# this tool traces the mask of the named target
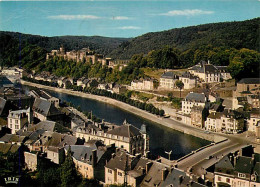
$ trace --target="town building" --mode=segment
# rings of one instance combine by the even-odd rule
[[[121,93],[125,93],[127,90],[126,86],[117,84],[115,85],[114,85],[113,89],[112,89],[114,93],[121,94]]]
[[[260,185],[260,173],[259,175],[260,167],[260,155],[256,153],[251,156],[246,156],[236,155],[238,156],[230,155],[224,156],[219,162],[215,164],[214,177],[214,185],[217,187],[226,186],[235,187],[239,186],[240,187],[259,187]]]
[[[117,185],[122,185],[126,183],[131,186],[133,187],[140,186],[140,184],[145,176],[149,170],[151,165],[153,163],[146,158],[142,158],[140,154],[134,156],[129,154],[125,151],[123,150],[117,149],[117,152],[112,154],[112,158],[109,161],[105,166],[105,184],[108,185],[116,184]]]
[[[43,90],[31,90],[29,93],[29,95],[33,96],[35,98],[39,98],[49,101],[53,104],[54,104],[54,106],[58,108],[59,106],[59,99],[50,95],[49,93]]]
[[[168,165],[158,162],[154,161],[152,163],[148,164],[147,163],[148,171],[146,175],[142,181],[140,186],[146,187],[155,186],[161,186],[165,180],[167,176],[170,172],[171,170]]]
[[[37,170],[37,166],[39,162],[39,158],[38,153],[26,152],[25,150],[24,155],[25,167],[30,170],[32,171],[36,171]]]
[[[189,72],[184,72],[179,78],[179,80],[183,82],[184,86],[184,89],[191,89],[195,87],[196,85],[197,78],[194,76]]]
[[[76,167],[79,172],[83,177],[88,179],[92,179],[96,178],[97,179],[99,172],[103,172],[104,174],[104,167],[106,163],[111,157],[111,156],[115,151],[115,147],[114,145],[106,146],[96,146],[76,145],[71,145],[70,148],[72,153],[72,157]],[[69,146],[65,146],[65,151],[67,152],[69,148]]]
[[[260,110],[258,109],[256,109],[250,112],[250,116],[247,120],[247,130],[250,132],[256,133],[258,126],[258,122],[260,122]]]
[[[200,106],[193,106],[191,109],[191,125],[199,128],[204,128],[203,113],[204,108]]]
[[[256,95],[247,95],[247,101],[251,106],[253,108],[258,108],[259,110],[260,106],[260,94]]]
[[[130,153],[133,154],[140,153],[144,155],[149,149],[148,137],[145,131],[141,130],[130,124],[125,121],[122,125],[106,132],[102,130],[94,125],[88,124],[88,126],[84,128],[78,128],[76,132],[76,137],[83,139],[83,137],[85,141],[92,140],[101,140],[104,144],[105,145],[115,144],[116,147],[124,149]]]
[[[195,106],[200,106],[204,108],[205,107],[207,108],[209,104],[208,100],[205,94],[203,93],[198,93],[190,92],[185,98],[182,102],[182,112],[185,114],[190,114],[191,112],[192,107]]]
[[[145,78],[147,79],[137,80],[133,80],[131,83],[131,89],[134,90],[154,90],[154,81],[155,80],[151,79]]]
[[[177,168],[171,168],[171,170],[164,181],[162,183],[160,186],[163,187],[198,187],[206,187],[210,185],[207,185],[201,184],[196,181],[195,181],[193,176],[188,174],[185,172]]]
[[[32,109],[33,111],[33,116],[41,121],[50,120],[63,122],[63,114],[56,108],[52,102],[44,99],[38,98],[35,99]]]
[[[217,132],[236,133],[242,132],[244,128],[244,119],[241,113],[238,112],[233,110],[227,109],[226,109],[222,112],[214,112],[210,113],[205,122],[205,129],[211,131]]]
[[[260,78],[243,78],[237,83],[237,87],[233,94],[233,97],[240,97],[249,95],[256,94],[256,95],[260,93]]]
[[[189,72],[194,75],[200,78],[202,82],[210,83],[217,82],[221,82],[221,80],[226,80],[231,78],[231,76],[229,72],[227,72],[227,67],[225,66],[215,66],[209,63],[210,62],[201,61],[201,62],[194,66],[189,68]]]
[[[161,77],[160,80],[160,88],[165,89],[171,89],[175,88],[175,82],[180,78],[172,72],[164,72]]]
[[[9,111],[9,114],[7,118],[8,124],[8,128],[12,129],[11,130],[11,133],[14,134],[19,130],[27,126],[28,126],[29,123],[31,123],[31,112],[29,107],[27,110],[23,110]]]

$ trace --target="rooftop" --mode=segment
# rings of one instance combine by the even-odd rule
[[[238,83],[239,84],[260,84],[260,78],[245,78],[241,79]]]

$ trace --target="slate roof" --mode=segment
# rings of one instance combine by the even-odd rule
[[[185,99],[189,101],[193,101],[203,103],[206,101],[206,97],[205,94],[201,93],[196,93],[190,92],[186,97]]]
[[[133,137],[140,135],[143,135],[140,132],[140,130],[134,126],[130,124],[124,123],[124,124],[118,127],[107,132],[109,134],[121,136],[130,138]]]
[[[51,121],[47,120],[46,121],[42,121],[35,125],[30,127],[29,130],[32,131],[38,130],[41,129],[45,131],[49,131],[53,132],[54,131],[56,122]]]
[[[146,164],[150,162],[149,160],[144,158],[140,158],[136,165],[133,169],[134,170],[129,171],[128,174],[129,175],[136,178],[141,176],[145,174]]]
[[[85,163],[92,164],[92,151],[96,150],[97,152],[97,163],[106,151],[102,150],[96,149],[96,147],[90,147],[82,145],[71,145],[71,148],[72,156],[77,160]],[[68,144],[65,148],[67,151],[69,148]]]
[[[165,165],[157,162],[153,162],[153,163],[147,174],[144,178],[141,184],[142,187],[161,186],[159,185],[161,185],[163,181],[162,180],[162,170],[166,168],[168,169],[168,166]]]
[[[245,78],[241,79],[238,83],[239,84],[260,84],[260,78]]]
[[[214,73],[218,72],[218,70],[214,65],[210,64],[205,64],[204,67],[203,71],[204,70],[203,72],[206,73]]]
[[[251,158],[250,157],[240,156],[239,156],[236,163],[235,167],[235,171],[236,171],[240,173],[251,174],[252,169],[253,167],[253,163]]]
[[[189,72],[185,72],[180,76],[182,77],[192,79],[196,79],[196,77]]]
[[[51,103],[51,102],[40,98],[36,98],[33,105],[33,110],[39,113],[40,113],[45,116],[58,115],[62,113],[52,104]]]
[[[4,142],[9,143],[7,142],[12,142],[19,143],[17,142],[21,143],[24,142],[26,137],[25,136],[21,136],[13,134],[5,134],[4,136],[0,138],[0,142]]]
[[[131,163],[131,159],[135,157],[131,155],[122,150],[121,150],[117,152],[114,157],[112,157],[106,165],[105,167],[107,167],[107,168],[115,170],[115,169],[119,169],[123,171],[127,170],[126,169],[126,163],[127,159],[128,161],[127,171],[131,170],[131,166],[130,168]]]
[[[161,187],[170,187],[168,186],[173,185],[173,187],[185,187],[189,186],[194,187],[206,187],[205,185],[201,184],[198,183],[193,181],[192,184],[190,177],[186,175],[186,173],[176,168],[174,168],[168,175],[165,180],[162,184]]]
[[[34,103],[33,106],[33,110],[42,114],[45,116],[46,116],[50,113],[49,112],[51,106],[51,102],[38,98],[36,98]]]
[[[0,117],[2,115],[4,108],[6,104],[6,100],[0,97]]]
[[[48,131],[47,131],[42,135],[46,137],[41,138],[42,141],[44,146],[49,146],[60,147],[64,147],[66,145],[75,145],[77,142],[77,137],[69,135],[57,133],[55,132],[52,133]]]
[[[172,79],[178,79],[178,76],[176,75],[172,72],[166,72],[162,74],[161,78]]]
[[[216,162],[215,168],[215,172],[219,172],[229,174],[233,174],[234,172],[234,167],[230,160],[228,156],[224,156],[217,164]]]
[[[0,143],[0,152],[2,152],[4,154],[8,153],[8,152],[10,149],[12,145],[11,143]]]

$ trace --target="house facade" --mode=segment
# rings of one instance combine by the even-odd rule
[[[194,76],[189,72],[184,72],[179,78],[179,80],[183,82],[184,84],[184,89],[191,89],[195,87],[196,85],[196,77]]]
[[[124,149],[130,153],[133,154],[139,153],[144,154],[149,150],[148,143],[148,137],[146,133],[147,132],[143,132],[125,121],[122,125],[106,132],[102,131],[102,130],[95,127],[85,128],[78,128],[76,132],[76,137],[83,139],[86,141],[91,140],[100,140],[106,145],[115,144],[116,147]]]
[[[8,124],[8,128],[12,129],[11,130],[11,133],[14,134],[19,130],[23,128],[26,125],[31,122],[31,115],[30,108],[26,109],[28,110],[21,110],[13,111],[9,111],[9,114],[7,118]]]
[[[182,102],[182,112],[185,114],[190,114],[191,112],[191,110],[193,106],[199,106],[205,108],[203,107],[208,107],[208,104],[209,106],[208,100],[204,93],[198,93],[190,92],[185,98]]]
[[[164,73],[163,73],[160,79],[160,88],[165,89],[171,89],[175,88],[175,82],[180,78],[172,72],[166,72]]]

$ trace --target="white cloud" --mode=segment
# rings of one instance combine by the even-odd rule
[[[118,29],[127,30],[135,30],[142,29],[140,27],[132,26],[125,26],[121,27],[118,27]]]
[[[114,17],[110,19],[115,20],[127,20],[131,19],[131,18],[124,16],[114,16]]]
[[[208,14],[212,14],[215,12],[213,11],[208,11],[197,9],[187,9],[183,10],[173,10],[166,13],[163,13],[159,15],[170,16],[192,16],[201,15]]]
[[[88,20],[94,19],[98,19],[102,18],[97,16],[91,15],[58,15],[56,16],[48,16],[49,19],[53,19],[64,20]]]

